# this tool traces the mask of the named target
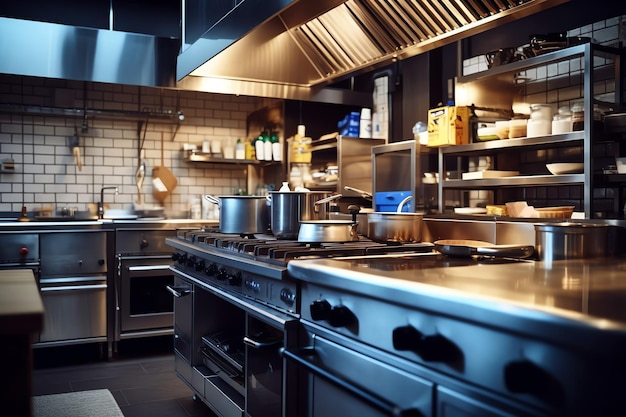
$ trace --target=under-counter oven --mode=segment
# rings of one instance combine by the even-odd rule
[[[297,417],[297,393],[289,391],[298,387],[295,372],[286,368],[279,350],[283,348],[297,345],[298,323],[297,317],[263,305],[241,295],[222,289],[193,274],[176,270],[176,285],[170,287],[170,292],[175,295],[176,315],[175,336],[176,372],[216,414],[225,417],[277,417],[284,416]],[[192,315],[189,308],[190,294],[193,300]]]
[[[116,230],[116,290],[115,295],[116,315],[116,342],[122,339],[173,334],[173,300],[166,287],[174,284],[174,277],[170,269],[172,262],[170,249],[164,245],[165,238],[175,235],[175,230],[163,229],[128,229]]]

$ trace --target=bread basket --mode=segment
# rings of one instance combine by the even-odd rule
[[[571,218],[574,210],[574,206],[561,206],[559,207],[553,207],[535,208],[535,210],[538,214],[540,218]]]

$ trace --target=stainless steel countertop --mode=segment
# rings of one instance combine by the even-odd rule
[[[477,264],[458,266],[452,258],[428,254],[419,262],[407,262],[400,257],[393,261],[381,262],[373,259],[343,258],[290,261],[287,268],[291,276],[306,282],[343,289],[348,293],[353,293],[484,325],[500,328],[550,340],[554,342],[589,346],[597,344],[619,342],[626,348],[626,259],[607,258],[583,260],[566,260],[550,262],[523,261],[501,264]]]
[[[0,219],[0,232],[3,229],[12,229],[21,228],[28,230],[35,228],[58,227],[70,227],[92,226],[125,225],[144,225],[148,224],[171,225],[175,226],[180,225],[196,224],[203,225],[216,225],[220,223],[216,220],[171,219],[159,218],[139,218],[137,219],[110,219],[88,220],[49,221],[32,221],[20,222],[15,220],[5,219]]]

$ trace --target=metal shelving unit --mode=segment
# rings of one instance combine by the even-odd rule
[[[457,105],[472,105],[494,107],[494,103],[511,107],[521,87],[519,83],[520,75],[529,70],[578,58],[582,60],[583,70],[581,78],[582,98],[584,106],[584,130],[570,133],[538,137],[498,140],[455,146],[439,148],[439,212],[445,212],[445,191],[456,190],[494,190],[509,187],[536,187],[570,185],[582,185],[582,199],[585,218],[591,218],[593,213],[593,176],[594,171],[592,155],[594,104],[598,103],[594,96],[594,72],[596,64],[604,62],[602,58],[613,60],[615,87],[615,103],[621,103],[621,79],[620,50],[591,43],[587,43],[544,54],[539,56],[500,66],[475,74],[457,78],[457,88],[469,85],[476,94],[471,98],[488,102],[468,103],[457,103]],[[479,156],[498,156],[527,150],[554,149],[581,145],[584,170],[581,174],[550,175],[540,172],[534,175],[466,180],[458,179],[446,179],[447,167],[452,158],[456,158],[458,171],[464,158]],[[460,171],[456,177],[461,178]]]

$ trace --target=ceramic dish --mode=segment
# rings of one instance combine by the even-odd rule
[[[584,169],[584,163],[552,163],[550,164],[546,164],[547,169],[554,175],[571,174],[582,173]]]

